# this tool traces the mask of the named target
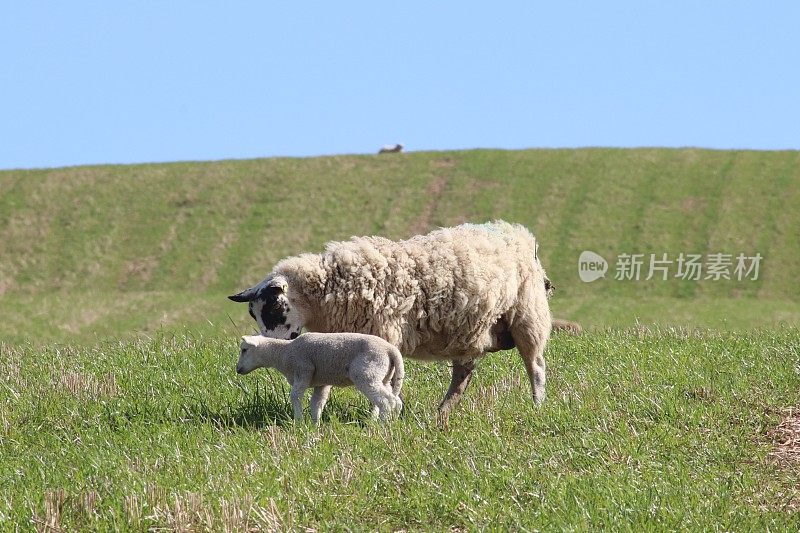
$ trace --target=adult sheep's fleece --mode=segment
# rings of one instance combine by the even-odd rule
[[[329,243],[322,254],[305,254],[281,260],[262,283],[229,298],[247,303],[264,336],[287,338],[296,336],[302,327],[319,332],[356,332],[377,335],[396,345],[405,356],[422,359],[453,361],[453,380],[440,410],[447,413],[458,400],[469,382],[475,359],[489,352],[518,347],[530,379],[535,403],[544,399],[545,367],[543,352],[551,330],[551,319],[545,285],[546,276],[538,258],[536,240],[524,226],[496,221],[482,225],[468,224],[438,230],[402,241],[394,241],[380,237],[353,237],[349,241]]]

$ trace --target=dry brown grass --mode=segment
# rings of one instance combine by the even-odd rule
[[[267,506],[258,505],[250,495],[242,498],[223,499],[219,501],[220,509],[219,518],[215,520],[215,514],[202,495],[191,492],[175,494],[169,503],[159,496],[160,503],[151,506],[153,512],[145,518],[150,522],[148,531],[194,532],[203,531],[245,532],[266,531],[280,531],[286,529],[273,499],[269,499]],[[126,510],[129,520],[140,524],[141,506],[137,501],[131,501],[129,511],[126,499]]]
[[[117,394],[117,385],[115,375],[109,374],[99,379],[92,375],[79,372],[65,371],[54,378],[52,382],[53,387],[57,389],[61,389],[76,397],[103,398],[114,396]]]
[[[790,408],[787,415],[778,426],[768,433],[774,447],[769,456],[776,461],[783,464],[800,464],[800,410],[796,409]]]
[[[37,509],[32,509],[31,521],[36,531],[41,532],[58,532],[71,530],[62,524],[62,520],[67,516],[79,516],[83,522],[90,521],[98,516],[100,496],[98,492],[93,490],[78,494],[71,494],[63,488],[59,488],[45,492],[44,499],[43,511],[40,515]]]
[[[772,444],[772,449],[769,454],[769,460],[783,470],[800,474],[800,410],[791,407],[784,418],[776,427],[769,431],[767,435]],[[793,475],[794,480],[794,486],[787,486],[782,496],[786,498],[785,508],[790,511],[797,512],[800,508],[800,477]]]

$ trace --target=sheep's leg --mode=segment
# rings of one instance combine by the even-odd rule
[[[328,399],[331,390],[331,386],[318,386],[315,387],[311,397],[311,417],[314,424],[319,424],[321,414]]]
[[[305,391],[308,387],[307,383],[303,383],[299,380],[295,379],[290,392],[290,396],[294,412],[294,420],[297,422],[301,422],[304,417],[303,405],[302,402]]]
[[[546,365],[543,353],[549,336],[551,324],[548,315],[545,319],[533,322],[523,322],[511,329],[520,355],[523,360],[531,386],[534,405],[541,405],[545,398],[546,372]]]
[[[534,404],[538,406],[542,404],[545,398],[546,372],[546,364],[542,353],[545,346],[541,345],[537,347],[532,358],[523,357],[524,364],[531,384]]]
[[[450,412],[460,401],[462,396],[471,380],[472,374],[476,363],[472,360],[464,362],[453,362],[451,383],[445,396],[439,407],[439,414],[445,418]]]

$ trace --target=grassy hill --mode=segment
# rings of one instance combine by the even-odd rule
[[[800,296],[795,274],[800,251],[800,152],[587,149],[581,150],[477,151],[101,167],[0,172],[0,487],[0,530],[246,530],[343,529],[418,530],[485,529],[798,531],[797,440],[777,431],[797,422]],[[489,355],[477,368],[471,388],[445,428],[434,412],[448,382],[448,366],[408,361],[404,416],[383,426],[368,423],[366,401],[352,390],[335,390],[320,428],[292,424],[285,382],[272,371],[236,376],[237,334],[253,328],[245,308],[224,297],[262,278],[279,258],[303,251],[319,251],[326,241],[363,233],[402,238],[440,226],[498,218],[524,223],[540,237],[542,259],[558,289],[552,303],[555,314],[599,329],[645,323],[696,325],[714,329],[694,331],[642,326],[572,337],[557,334],[547,346],[548,400],[534,410],[522,364],[513,351]],[[680,253],[762,255],[758,281],[614,280],[615,262],[620,253],[667,254],[674,259]],[[578,256],[588,249],[610,261],[607,278],[584,284],[578,276]]]
[[[262,278],[279,258],[303,251],[319,251],[325,242],[365,233],[400,239],[435,227],[500,218],[525,224],[540,238],[542,259],[558,289],[553,306],[556,315],[575,319],[589,326],[625,326],[636,322],[740,328],[800,320],[800,291],[794,275],[800,252],[800,152],[713,151],[692,149],[583,149],[559,150],[424,152],[382,156],[353,156],[92,167],[0,172],[0,339],[17,342],[29,339],[86,341],[106,336],[169,329],[240,331],[249,326],[246,310],[223,297]],[[614,263],[619,253],[668,254],[674,259],[679,253],[763,255],[758,281],[614,280]],[[586,284],[578,278],[577,260],[582,250],[594,250],[610,262],[607,278]]]

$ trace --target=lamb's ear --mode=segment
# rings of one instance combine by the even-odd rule
[[[254,336],[243,335],[242,338],[243,343],[247,344],[249,346],[254,346],[256,345],[255,338]]]
[[[228,297],[231,301],[242,303],[251,301],[256,298],[259,291],[259,286],[255,286],[247,289],[237,294]]]

